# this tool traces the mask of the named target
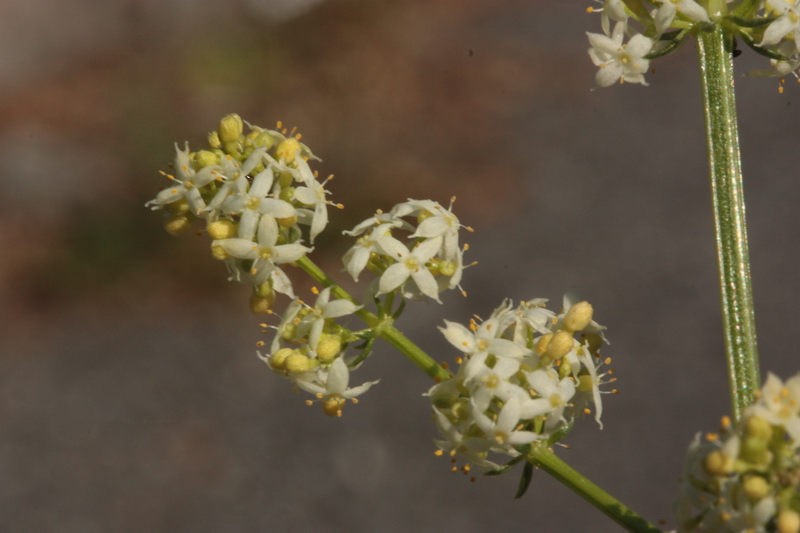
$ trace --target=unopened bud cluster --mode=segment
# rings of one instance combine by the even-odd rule
[[[568,295],[564,302],[564,309],[559,315],[546,309],[544,299],[531,300],[515,307],[507,300],[484,322],[471,321],[469,327],[449,321],[441,330],[449,342],[463,353],[455,378],[436,384],[429,392],[441,440],[436,442],[440,450],[463,456],[472,464],[487,472],[499,467],[490,457],[491,452],[515,457],[520,455],[520,447],[538,441],[550,444],[563,438],[569,431],[574,418],[590,411],[592,405],[598,424],[602,413],[600,385],[614,380],[598,372],[602,363],[599,351],[605,340],[602,332],[605,328],[594,322],[592,306],[586,301],[575,302]]]
[[[681,495],[675,507],[678,530],[684,532],[732,533],[755,532],[800,533],[800,465],[800,374],[784,383],[774,375],[770,374],[752,406],[746,409],[739,424],[730,429],[728,419],[724,420],[722,437],[707,435],[704,439],[698,434],[689,449],[683,478]]]
[[[312,250],[302,244],[304,225],[311,244],[328,223],[326,192],[307,160],[315,158],[307,146],[299,142],[300,135],[286,136],[286,130],[278,131],[248,125],[250,131],[245,133],[243,120],[235,114],[222,118],[216,131],[209,134],[207,148],[190,152],[188,145],[182,150],[177,147],[173,174],[163,173],[172,183],[147,204],[154,209],[164,209],[169,215],[164,226],[169,233],[176,234],[191,227],[195,219],[205,221],[205,229],[212,239],[211,254],[226,263],[232,280],[254,285],[251,307],[254,312],[264,312],[271,307],[276,291],[294,298],[292,284],[280,266],[295,261]]]
[[[357,281],[365,267],[379,276],[373,294],[380,295],[400,291],[405,298],[416,299],[428,297],[441,303],[437,295],[445,290],[459,287],[464,267],[463,260],[464,249],[459,247],[459,236],[460,222],[452,211],[431,200],[410,200],[395,206],[387,213],[381,212],[357,225],[353,230],[344,233],[358,238],[355,244],[343,257],[346,271]],[[408,245],[397,238],[399,232],[407,232]]]
[[[691,0],[599,0],[603,5],[601,9],[589,8],[588,11],[601,12],[601,23],[603,34],[587,33],[590,43],[589,55],[599,70],[596,77],[597,84],[603,88],[619,81],[646,85],[644,75],[650,67],[650,60],[670,53],[678,48],[688,36],[703,31],[709,31],[720,25],[730,37],[729,42],[734,43],[737,38],[761,54],[771,58],[771,68],[751,71],[750,75],[782,77],[796,72],[800,64],[800,0],[767,0],[763,2],[744,0],[727,2],[727,13],[710,14],[704,6],[708,3]]]

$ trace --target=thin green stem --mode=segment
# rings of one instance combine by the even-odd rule
[[[375,328],[379,335],[387,342],[394,347],[436,381],[442,381],[451,378],[450,373],[442,367],[425,352],[410,340],[401,332],[393,326],[391,317],[379,317],[363,307],[354,313],[370,326]],[[342,288],[306,256],[297,261],[298,265],[314,279],[325,287],[332,287],[332,293],[339,298],[343,298],[360,305],[358,301]]]
[[[719,25],[711,32],[699,32],[698,46],[706,125],[716,237],[726,351],[734,418],[738,419],[743,409],[752,403],[754,392],[760,384],[745,216],[745,211],[735,103],[732,57],[728,37]]]
[[[535,465],[548,473],[627,530],[636,533],[662,533],[659,529],[583,476],[545,447],[535,448],[528,456],[529,460]]]

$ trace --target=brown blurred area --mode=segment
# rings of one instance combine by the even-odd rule
[[[168,237],[161,229],[161,216],[142,207],[157,192],[177,142],[200,146],[221,116],[234,111],[255,125],[297,127],[321,162],[314,168],[336,177],[327,186],[346,208],[335,212],[312,257],[351,290],[362,291],[340,273],[340,255],[350,246],[340,231],[407,198],[430,198],[446,204],[456,195],[455,211],[476,233],[463,236],[477,265],[464,274],[468,298],[450,294],[443,305],[414,303],[400,326],[441,361],[455,356],[434,326],[491,312],[506,296],[519,300],[547,296],[558,309],[562,292],[574,288],[595,305],[597,321],[607,326],[620,396],[606,396],[603,432],[590,419],[582,420],[559,454],[650,520],[669,519],[683,452],[696,431],[712,431],[728,409],[699,88],[691,45],[657,63],[648,88],[626,85],[592,92],[594,68],[586,56],[585,31],[600,31],[598,15],[586,15],[584,2],[311,0],[161,1],[1,0],[0,5],[0,454],[0,532],[205,531],[616,531],[614,524],[541,472],[522,501],[512,501],[518,474],[469,482],[433,455],[435,430],[422,394],[432,383],[386,345],[352,379],[383,381],[335,421],[309,406],[255,357],[255,341],[268,340],[247,310],[248,288],[226,282],[224,267],[210,257],[205,236]],[[772,81],[738,78],[762,367],[787,377],[797,371],[796,343],[798,236],[798,86],[779,96]],[[762,62],[745,54],[737,67],[743,73]]]

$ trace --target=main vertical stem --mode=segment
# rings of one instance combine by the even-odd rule
[[[745,216],[745,210],[734,91],[732,55],[722,28],[718,26],[711,32],[699,32],[698,47],[704,103],[717,248],[726,351],[734,418],[738,419],[742,410],[753,402],[753,394],[760,384]]]

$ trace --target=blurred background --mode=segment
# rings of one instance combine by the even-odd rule
[[[399,326],[440,361],[457,355],[435,328],[444,319],[464,321],[474,313],[485,317],[506,297],[523,300],[546,296],[557,311],[564,292],[572,288],[595,305],[595,319],[606,326],[620,395],[605,397],[603,431],[590,418],[579,423],[559,456],[652,521],[670,520],[684,452],[696,431],[716,431],[720,416],[729,412],[698,77],[693,44],[656,63],[647,88],[628,84],[595,91],[585,32],[600,32],[599,15],[585,13],[588,1],[196,0],[1,0],[0,5],[0,493],[0,532],[276,531],[353,532],[450,531],[618,531],[614,524],[541,471],[525,497],[513,501],[519,473],[470,482],[433,454],[435,429],[425,397],[430,380],[385,344],[353,378],[382,381],[338,419],[329,419],[256,359],[255,342],[268,339],[247,307],[249,288],[227,282],[224,266],[210,257],[206,237],[171,238],[161,229],[162,215],[142,207],[158,191],[177,142],[199,146],[224,114],[235,112],[254,124],[296,126],[322,162],[314,168],[337,177],[327,187],[346,208],[336,212],[313,257],[356,295],[361,291],[338,272],[349,241],[340,234],[373,213],[409,198],[430,198],[445,204],[456,195],[455,212],[476,231],[463,237],[479,265],[467,271],[463,284],[469,295],[447,294],[444,304],[412,304]],[[779,95],[777,81],[737,77],[762,368],[789,377],[800,369],[797,353],[800,282],[800,187],[796,160],[800,87],[792,83]],[[747,50],[736,62],[740,75],[766,62]],[[304,297],[309,283],[296,281]]]

